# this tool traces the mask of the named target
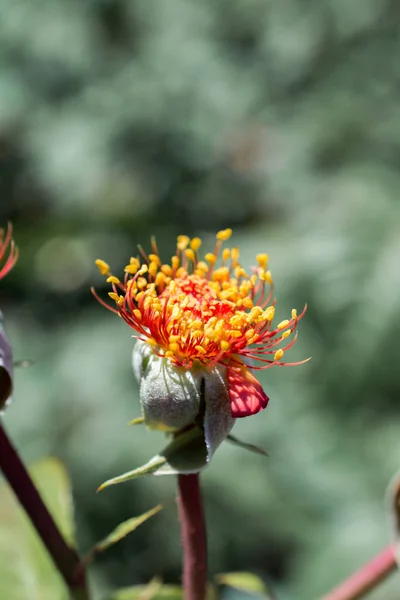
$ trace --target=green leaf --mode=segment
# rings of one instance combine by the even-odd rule
[[[263,599],[273,600],[274,596],[272,594],[271,590],[268,589],[260,578],[251,573],[245,572],[237,572],[235,573],[229,573],[216,575],[214,578],[218,586],[225,586],[237,590],[241,592],[241,597],[243,597],[243,592],[246,592],[250,597],[265,598]]]
[[[63,581],[46,550],[12,492],[6,483],[1,483],[0,491],[0,598],[10,600],[66,600],[70,597]],[[72,499],[68,477],[61,463],[54,459],[47,459],[38,462],[31,467],[30,473],[55,521],[68,542],[72,543],[74,538]]]
[[[133,586],[128,588],[124,588],[117,591],[111,596],[110,600],[183,600],[184,597],[183,590],[180,586],[166,585],[162,585],[159,579],[155,578],[147,586]],[[216,595],[215,589],[209,586],[207,593],[206,600],[216,600],[217,596]]]
[[[234,436],[230,434],[231,435],[228,435],[226,439],[232,444],[254,453],[267,457],[269,456],[267,452],[263,449],[253,444],[244,442],[240,440]]]
[[[183,600],[183,591],[181,587],[169,585],[161,586],[157,586],[152,583],[146,586],[133,586],[128,588],[124,588],[116,592],[111,596],[111,600]]]
[[[106,481],[96,491],[100,491],[107,487],[133,479],[140,477],[152,475],[165,475],[176,474],[180,472],[191,472],[199,470],[205,466],[207,462],[207,451],[203,431],[196,427],[192,427],[191,429],[174,438],[168,446],[164,449],[160,455],[156,455],[144,465],[138,468]]]
[[[120,524],[105,538],[96,544],[84,560],[85,565],[92,561],[96,554],[105,550],[122,539],[127,535],[137,529],[142,524],[157,513],[162,509],[162,505],[159,505],[139,516],[128,519]]]

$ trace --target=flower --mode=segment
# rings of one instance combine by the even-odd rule
[[[9,341],[4,329],[2,314],[0,311],[0,411],[10,400],[12,389],[13,360],[12,353],[12,349]],[[2,279],[14,266],[18,258],[18,251],[12,238],[12,227],[10,223],[6,233],[0,228],[0,279]]]
[[[0,229],[0,280],[4,277],[9,273],[16,263],[18,259],[18,250],[12,237],[12,226],[9,222],[7,232],[5,233],[4,229]],[[5,259],[7,252],[8,249],[8,255],[6,259]]]
[[[155,239],[152,239],[152,252],[148,255],[139,246],[140,256],[131,257],[122,280],[113,275],[108,264],[100,259],[95,262],[112,289],[108,294],[115,305],[111,306],[92,290],[96,298],[106,307],[121,317],[136,332],[135,336],[140,342],[134,353],[134,369],[139,379],[144,379],[149,361],[157,357],[158,370],[145,384],[147,401],[159,394],[170,400],[175,393],[166,382],[178,374],[183,380],[181,396],[191,396],[185,416],[181,418],[171,400],[170,415],[166,420],[166,429],[176,429],[195,418],[201,402],[200,386],[202,379],[212,372],[226,382],[232,419],[255,414],[267,406],[269,399],[252,371],[277,366],[299,365],[305,362],[288,363],[282,361],[285,352],[295,344],[297,323],[304,315],[306,306],[299,316],[294,308],[290,318],[272,325],[275,314],[272,274],[268,269],[268,254],[260,254],[256,256],[257,264],[249,274],[239,263],[239,247],[223,248],[223,243],[231,237],[232,229],[226,229],[217,234],[215,252],[206,253],[202,261],[199,257],[201,239],[178,235],[176,252],[170,264],[161,262]],[[147,420],[158,422],[159,403],[149,401]]]

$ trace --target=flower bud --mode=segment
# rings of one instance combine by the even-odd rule
[[[11,400],[12,386],[13,362],[11,346],[4,329],[3,324],[3,318],[0,310],[0,410],[1,412]]]
[[[207,367],[201,364],[195,365],[190,369],[175,366],[168,359],[157,356],[146,342],[137,341],[134,348],[132,361],[134,373],[140,384],[140,399],[145,423],[149,428],[178,433],[182,430],[194,426],[201,431],[203,442],[199,449],[204,457],[200,460],[201,464],[195,471],[200,470],[209,462],[215,450],[231,431],[235,420],[232,418],[225,367],[218,365]],[[181,452],[186,452],[184,446]]]

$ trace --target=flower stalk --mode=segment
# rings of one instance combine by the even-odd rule
[[[205,523],[200,490],[199,473],[186,475],[178,474],[178,504],[183,553],[183,580],[184,596],[185,600],[205,600],[207,583],[207,549]]]
[[[322,600],[357,600],[364,597],[367,593],[374,589],[394,571],[397,569],[397,565],[394,545],[389,545],[377,555],[337,587],[325,596]]]
[[[8,437],[0,420],[0,468],[43,543],[70,591],[73,600],[88,600],[89,596],[86,586],[84,572],[79,568],[80,560],[75,550],[68,545],[64,539],[43,501],[17,451]]]

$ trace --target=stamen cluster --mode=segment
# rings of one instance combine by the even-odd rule
[[[169,264],[161,262],[155,239],[152,239],[152,253],[147,255],[140,247],[140,256],[130,258],[122,281],[111,273],[109,265],[100,259],[95,262],[112,287],[109,297],[115,302],[115,308],[108,305],[93,292],[101,303],[121,316],[137,333],[136,337],[152,346],[154,353],[171,361],[174,365],[190,369],[195,361],[211,366],[217,362],[227,365],[242,364],[240,356],[256,360],[264,364],[255,368],[266,368],[274,364],[285,365],[281,360],[285,353],[295,342],[295,336],[285,346],[285,341],[294,331],[305,310],[298,316],[293,308],[291,318],[280,322],[274,329],[272,323],[275,313],[272,276],[268,268],[268,254],[257,254],[257,265],[250,274],[239,264],[240,253],[238,247],[222,248],[224,242],[231,238],[232,230],[226,229],[217,233],[215,251],[205,254],[203,259],[199,259],[200,238],[190,238],[184,235],[178,236],[176,251]]]

